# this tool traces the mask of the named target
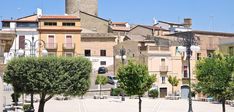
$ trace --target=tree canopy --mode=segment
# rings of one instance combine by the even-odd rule
[[[40,112],[44,111],[44,103],[50,99],[55,95],[63,94],[67,95],[78,96],[85,94],[89,88],[90,84],[90,74],[92,69],[92,65],[89,60],[82,57],[38,57],[40,58],[34,57],[23,57],[21,58],[15,58],[10,61],[7,65],[4,77],[4,81],[13,85],[15,91],[22,93],[35,93],[40,95],[41,101],[43,106],[39,108]]]
[[[198,81],[199,88],[201,91],[209,96],[212,96],[216,98],[217,99],[222,100],[223,106],[223,112],[225,112],[225,100],[233,98],[233,91],[234,85],[233,87],[234,79],[233,81],[234,62],[234,57],[226,57],[220,54],[214,54],[212,58],[207,58],[203,59],[197,63],[196,68],[196,73]]]
[[[176,76],[174,76],[174,77],[170,75],[168,78],[168,82],[172,85],[172,92],[174,95],[174,86],[178,86],[179,82],[179,78],[178,80]]]
[[[100,89],[99,87],[100,91],[99,92],[101,98],[102,85],[103,85],[107,84],[108,80],[109,79],[105,76],[101,75],[97,75],[97,77],[95,83],[100,85]]]
[[[139,99],[139,112],[141,112],[141,98],[144,94],[146,92],[151,88],[153,83],[155,82],[156,78],[154,75],[150,75],[146,66],[146,65],[135,63],[131,61],[127,63],[129,64],[123,66],[118,69],[117,77],[119,80],[119,84],[122,89],[127,93],[125,94],[132,95],[137,95]]]

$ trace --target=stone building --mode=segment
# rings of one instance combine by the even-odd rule
[[[66,0],[65,3],[65,13],[69,15],[72,15],[79,16],[80,11],[96,16],[98,16],[98,0]]]
[[[4,53],[5,61],[5,63],[12,58],[17,55],[18,50],[21,49],[25,50],[25,54],[26,56],[31,55],[30,52],[30,45],[29,41],[33,41],[32,40],[33,37],[35,41],[38,40],[38,30],[37,32],[38,24],[37,19],[38,15],[36,14],[32,14],[34,15],[31,15],[23,17],[13,20],[3,20],[2,23],[2,31],[4,32],[13,31],[11,32],[16,32],[16,37],[14,40],[13,45],[12,45],[10,50],[8,53]],[[37,44],[35,48],[39,47],[38,46]],[[24,44],[27,43],[26,45]]]
[[[226,39],[221,39],[219,44],[219,48],[220,52],[221,52],[225,55],[229,55],[233,56],[234,54],[234,38],[228,38]]]
[[[5,104],[5,100],[4,99],[5,95],[3,83],[3,71],[5,67],[5,64],[3,63],[4,61],[4,55],[3,57],[4,52],[9,52],[10,49],[13,43],[13,41],[15,37],[16,33],[15,35],[15,32],[4,32],[0,31],[0,111],[2,112],[3,110],[3,104]]]
[[[94,72],[98,70],[99,67],[104,67],[108,68],[109,73],[112,73],[113,69],[113,46],[117,44],[116,42],[116,38],[113,34],[109,33],[82,33],[81,36],[81,55],[85,56],[87,58],[91,61],[93,66],[93,70]]]

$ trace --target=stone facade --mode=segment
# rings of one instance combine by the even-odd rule
[[[82,29],[86,29],[90,30],[94,32],[103,33],[108,33],[110,32],[109,21],[99,17],[83,12],[81,12],[80,15],[81,21],[81,25]]]
[[[65,5],[65,12],[66,14],[71,15],[77,16],[79,17],[80,13],[79,15],[80,11],[82,11],[92,15],[98,16],[98,0],[66,0]]]
[[[82,11],[92,15],[98,16],[98,0],[80,0],[80,11]]]

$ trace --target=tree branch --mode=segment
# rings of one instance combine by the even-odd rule
[[[46,102],[51,99],[54,95],[49,95],[46,99],[45,97],[45,102]]]

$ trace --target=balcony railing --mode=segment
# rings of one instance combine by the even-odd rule
[[[75,43],[64,43],[63,45],[63,49],[71,50],[75,49]]]
[[[160,66],[160,72],[168,72],[168,66]]]
[[[49,50],[57,49],[57,43],[46,43],[46,49],[51,49]]]

